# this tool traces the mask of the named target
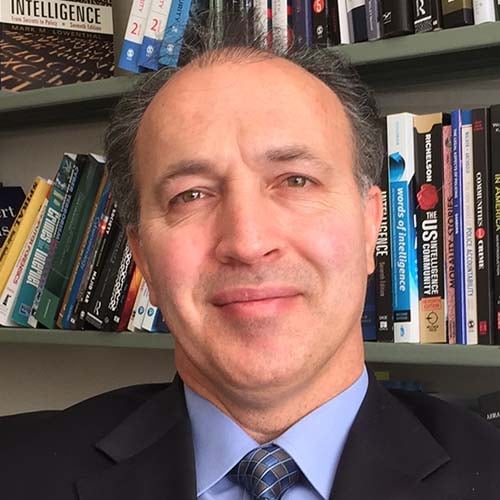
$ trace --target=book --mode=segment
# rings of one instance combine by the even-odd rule
[[[474,192],[475,226],[474,230],[476,261],[477,323],[478,339],[478,344],[494,344],[495,338],[494,332],[493,283],[492,232],[490,215],[491,197],[491,184],[489,110],[485,108],[472,109],[473,158]]]
[[[66,220],[73,199],[73,195],[79,180],[81,172],[80,166],[76,162],[76,154],[64,153],[56,178],[58,184],[63,195],[62,203],[57,207],[60,214],[58,219],[48,248],[43,249],[44,254],[37,254],[40,258],[39,264],[41,273],[36,279],[38,283],[31,308],[28,320],[29,326],[35,328],[39,325],[36,316],[40,301],[55,254]]]
[[[327,0],[327,6],[328,28],[328,39],[329,45],[335,46],[340,44],[341,42],[340,24],[338,4],[339,4],[339,0]],[[303,0],[297,0],[303,3]],[[294,28],[295,30],[295,23]]]
[[[374,276],[370,274],[367,281],[367,287],[364,307],[361,320],[363,341],[377,341],[377,324],[376,301],[376,286]]]
[[[0,251],[11,227],[22,205],[25,198],[25,194],[21,186],[0,186]]]
[[[421,343],[446,343],[446,338],[444,268],[443,229],[444,231],[442,196],[443,173],[442,162],[442,116],[440,113],[414,116],[416,205],[417,225],[417,234],[420,336]]]
[[[338,5],[337,3],[338,11],[339,22],[340,36],[340,44],[348,44],[352,42],[350,37],[349,22],[348,23],[347,5],[346,0],[338,0]]]
[[[494,22],[498,20],[497,9],[497,0],[473,0],[473,12],[474,24],[479,24],[487,22]]]
[[[326,6],[326,2],[323,0],[312,0],[312,46],[318,48],[326,48],[328,41],[328,19]]]
[[[394,341],[418,343],[420,339],[420,333],[418,271],[416,244],[415,209],[414,205],[415,199],[415,162],[413,123],[414,114],[406,113],[401,113],[387,116],[387,131],[388,153],[390,220],[391,240],[393,309],[394,313]]]
[[[432,22],[433,30],[439,30],[443,28],[442,9],[441,4],[441,0],[432,0],[431,8]]]
[[[347,10],[348,24],[351,43],[362,42],[368,40],[367,31],[366,6],[365,0],[346,0]]]
[[[393,319],[392,286],[391,255],[390,242],[391,242],[390,223],[389,197],[388,190],[388,165],[387,154],[385,154],[381,177],[380,185],[382,200],[382,218],[375,249],[375,290],[376,312],[376,336],[378,341],[385,342],[394,342]],[[387,128],[384,122],[383,132],[385,149],[387,153]]]
[[[312,44],[312,10],[309,4],[306,0],[297,0],[292,4],[293,8],[292,12],[293,20],[294,44],[295,47],[310,47]],[[257,2],[254,2],[254,8],[256,8]]]
[[[1,90],[22,91],[45,87],[51,87],[83,81],[91,81],[113,76],[114,67],[112,6],[110,0],[43,0],[37,1],[27,0],[1,1],[0,58]]]
[[[122,69],[136,73],[140,73],[141,69],[138,62],[148,15],[152,0],[133,0],[127,24],[120,56],[118,66]]]
[[[450,28],[468,25],[472,25],[474,23],[473,10],[473,4],[472,0],[441,0],[443,28]]]
[[[33,245],[40,227],[40,222],[47,205],[47,199],[45,199],[32,227],[29,235],[25,242],[22,250],[12,271],[4,289],[0,296],[0,325],[7,326],[18,326],[12,318],[12,314],[14,307],[26,269],[26,265],[31,252],[33,248]]]
[[[413,8],[410,0],[381,0],[381,28],[382,38],[388,38],[396,36],[400,36],[410,34],[414,32],[413,13]]]
[[[133,323],[132,327],[132,331],[138,331],[142,329],[142,325],[146,311],[149,301],[149,290],[146,282],[143,278],[138,294],[137,301],[136,314]]]
[[[144,34],[138,57],[138,65],[144,68],[155,70],[159,69],[159,51],[162,42],[171,5],[172,0],[151,0],[148,16],[145,25]]]
[[[47,279],[44,289],[41,296],[36,315],[38,322],[48,328],[55,328],[56,320],[64,293],[74,265],[76,256],[79,248],[94,200],[104,172],[104,158],[97,155],[90,154],[88,155],[77,155],[76,161],[82,170],[79,182],[67,218]]]
[[[491,211],[493,218],[493,238],[494,278],[494,312],[495,344],[500,344],[500,105],[490,106],[490,145],[492,196],[492,202]]]
[[[381,29],[380,16],[380,4],[378,0],[366,0],[366,13],[367,35],[368,40],[373,41],[380,39],[382,35]]]
[[[133,262],[132,264],[133,270],[128,289],[123,306],[119,322],[116,329],[118,331],[124,331],[128,329],[128,325],[135,315],[136,305],[136,300],[142,281],[142,275],[138,267]]]
[[[278,53],[284,53],[289,45],[288,5],[287,0],[272,0],[272,17],[273,21],[272,26],[272,31],[273,49]]]
[[[51,182],[40,177],[36,177],[10,229],[6,239],[0,251],[0,293],[2,292],[27,238],[39,211],[47,196],[52,186]]]
[[[413,0],[414,28],[415,33],[419,33],[432,31],[434,29],[433,25],[432,10],[432,0]]]
[[[446,295],[446,307],[447,339],[449,344],[456,344],[455,294],[455,268],[454,245],[454,222],[453,199],[452,146],[452,136],[450,118],[450,114],[443,114],[442,142],[443,164],[443,206],[444,232]]]

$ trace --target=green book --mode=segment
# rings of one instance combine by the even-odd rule
[[[54,328],[61,303],[67,286],[92,208],[104,171],[104,159],[97,155],[78,155],[76,161],[81,167],[82,172],[74,198],[52,263],[36,314],[36,319],[44,326],[48,328]]]

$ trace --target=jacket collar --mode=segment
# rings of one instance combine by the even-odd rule
[[[138,408],[110,433],[97,443],[96,448],[113,460],[115,464],[97,475],[79,480],[77,486],[80,500],[165,500],[171,498],[178,500],[196,500],[196,492],[194,457],[190,424],[185,405],[184,392],[180,378],[176,377],[171,385]]]
[[[409,410],[376,381],[373,374],[369,373],[370,379],[367,393],[349,434],[338,468],[330,500],[351,500],[355,498],[370,498],[374,499],[397,498],[423,498],[425,487],[424,479],[451,459],[429,432]]]

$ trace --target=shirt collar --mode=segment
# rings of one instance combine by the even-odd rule
[[[273,441],[287,451],[293,458],[315,490],[325,499],[329,498],[339,460],[350,429],[367,390],[369,378],[365,367],[360,377],[347,389],[304,417]],[[188,413],[191,421],[195,459],[197,494],[199,496],[208,490],[220,480],[250,451],[260,445],[247,434],[240,426],[208,401],[184,385]]]

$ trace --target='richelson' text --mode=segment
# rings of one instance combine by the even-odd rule
[[[93,24],[101,24],[101,7],[94,5],[78,4],[73,2],[63,3],[59,3],[49,0],[11,0],[11,14],[15,15],[65,21]]]

